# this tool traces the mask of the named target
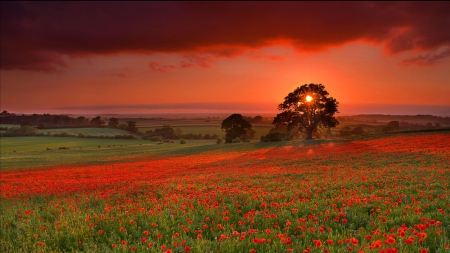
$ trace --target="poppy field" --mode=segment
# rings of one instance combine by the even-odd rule
[[[0,171],[0,252],[244,252],[441,252],[450,252],[450,133],[416,133],[409,134],[387,135],[341,141],[291,141],[246,149],[220,148],[202,149],[186,154],[179,153],[157,154],[147,159],[107,164],[73,164],[29,169],[25,168]]]

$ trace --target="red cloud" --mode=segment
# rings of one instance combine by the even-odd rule
[[[231,3],[219,2],[69,2],[8,2],[1,4],[1,68],[46,71],[51,72],[66,66],[62,56],[77,57],[99,54],[173,52],[185,54],[208,53],[218,56],[233,57],[250,48],[259,48],[283,41],[291,44],[299,50],[316,51],[358,40],[363,40],[375,43],[384,43],[386,50],[390,55],[409,50],[427,51],[450,45],[450,2],[326,2],[235,2]]]

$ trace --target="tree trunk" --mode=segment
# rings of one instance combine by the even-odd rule
[[[306,129],[306,131],[307,135],[306,140],[312,140],[312,130],[310,129]]]

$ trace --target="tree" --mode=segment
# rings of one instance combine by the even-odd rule
[[[101,127],[104,123],[105,122],[101,120],[100,116],[98,116],[96,117],[92,119],[91,118],[90,124],[91,126],[96,127]]]
[[[136,126],[136,121],[127,121],[127,123],[126,130],[132,133],[137,133],[138,131],[137,124]]]
[[[289,131],[298,125],[300,133],[301,131],[306,130],[307,140],[312,139],[312,133],[316,131],[319,128],[327,128],[336,127],[339,123],[334,114],[339,112],[337,108],[339,103],[332,97],[328,97],[329,93],[325,90],[325,86],[321,84],[314,84],[306,84],[299,87],[285,97],[284,102],[279,105],[278,108],[281,112],[275,117],[272,123],[277,127],[281,125],[286,125],[288,130]]]
[[[119,125],[119,120],[116,118],[109,118],[108,127],[113,128],[117,128]]]
[[[181,128],[176,128],[175,131],[177,137],[181,138],[183,131]]]
[[[241,114],[232,114],[224,120],[223,121],[221,125],[221,129],[226,132],[226,136],[225,141],[227,143],[232,143],[233,139],[238,138],[242,135],[247,133],[247,131],[252,130],[252,125],[246,120],[245,120]]]

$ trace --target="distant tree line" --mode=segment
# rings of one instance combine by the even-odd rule
[[[23,126],[35,126],[39,129],[66,128],[94,127],[104,127],[105,123],[99,116],[89,119],[83,116],[75,117],[71,117],[67,115],[38,114],[26,115],[17,115],[13,113],[8,113],[7,111],[3,111],[0,115],[0,124],[13,124]]]
[[[184,135],[182,129],[178,128],[174,129],[169,125],[164,125],[160,128],[157,128],[153,130],[149,130],[144,133],[141,134],[143,140],[144,139],[154,141],[160,141],[166,139],[186,139],[191,140],[212,139],[216,139],[220,137],[216,134],[195,134],[191,133],[185,134]]]
[[[356,121],[373,123],[386,122],[395,121],[404,122],[425,122],[438,123],[444,125],[450,124],[450,117],[446,117],[430,115],[392,115],[370,114],[361,114],[363,115],[346,116],[342,116],[336,117],[341,121],[345,122],[346,121]],[[414,124],[410,123],[408,124]]]
[[[441,124],[437,122],[433,124],[433,123],[429,122],[425,124],[411,123],[403,121],[391,121],[387,123],[375,125],[365,124],[347,125],[339,131],[341,137],[356,135],[361,135],[367,133],[363,128],[370,129],[374,133],[386,133],[396,131],[414,130],[437,129],[441,128]]]
[[[36,127],[25,125],[19,127],[15,126],[14,127],[6,128],[0,132],[0,137],[12,137],[35,136],[42,136],[63,137],[67,137],[88,138],[92,138],[115,139],[137,139],[133,135],[127,134],[111,136],[99,135],[101,136],[91,135],[86,135],[80,132],[76,135],[67,133],[68,132],[64,132],[57,134],[51,134],[49,131],[47,134],[39,133],[39,131]]]

